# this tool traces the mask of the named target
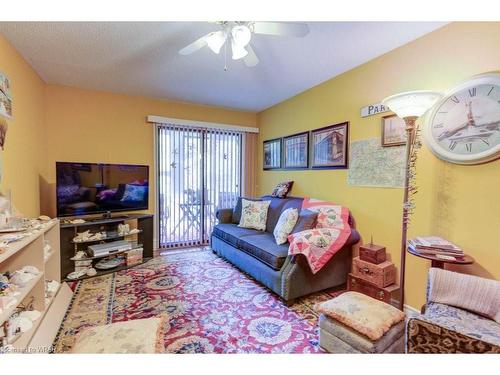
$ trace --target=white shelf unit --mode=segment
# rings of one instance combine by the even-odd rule
[[[8,249],[0,255],[0,272],[20,270],[23,266],[29,265],[37,267],[41,272],[37,277],[30,281],[26,287],[20,290],[20,295],[16,296],[16,303],[11,307],[4,309],[0,312],[0,325],[2,325],[23,302],[32,302],[33,308],[41,312],[41,315],[30,330],[17,337],[12,344],[17,351],[36,352],[49,352],[72,297],[72,291],[66,283],[62,283],[57,291],[48,304],[45,303],[45,280],[55,280],[61,283],[60,264],[60,241],[59,220],[52,220],[40,231],[10,245]],[[46,241],[51,247],[51,255],[44,260],[44,245]]]

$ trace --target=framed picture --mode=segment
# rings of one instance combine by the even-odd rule
[[[281,152],[282,142],[281,137],[277,139],[268,140],[263,142],[263,169],[268,170],[281,168]]]
[[[12,118],[12,100],[11,87],[10,82],[7,76],[0,72],[0,116],[3,116],[7,118]]]
[[[321,169],[340,169],[348,167],[348,122],[336,124],[321,128],[311,131],[312,143],[312,168]]]
[[[283,138],[284,162],[283,167],[289,169],[303,169],[308,168],[309,162],[309,132],[305,132],[297,134],[288,136]]]
[[[406,130],[406,126],[404,120],[395,115],[390,115],[382,117],[382,133],[381,137],[382,147],[400,146],[406,144],[407,137]]]

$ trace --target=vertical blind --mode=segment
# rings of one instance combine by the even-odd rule
[[[157,174],[159,228],[158,229],[160,248],[174,248],[204,245],[208,244],[210,234],[216,222],[215,214],[217,209],[233,207],[241,193],[242,145],[242,133],[235,131],[186,127],[173,124],[157,124]]]

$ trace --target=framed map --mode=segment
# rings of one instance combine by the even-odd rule
[[[382,147],[380,138],[369,139],[351,142],[350,147],[350,165],[348,175],[348,184],[356,186],[380,187],[399,188],[404,187],[405,167],[405,146],[393,147]]]

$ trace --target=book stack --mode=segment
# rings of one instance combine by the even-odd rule
[[[461,259],[464,257],[464,253],[462,249],[457,246],[449,241],[437,236],[430,236],[428,237],[417,237],[408,241],[408,249],[412,252],[416,254],[427,255],[432,255],[438,258],[446,260]]]

